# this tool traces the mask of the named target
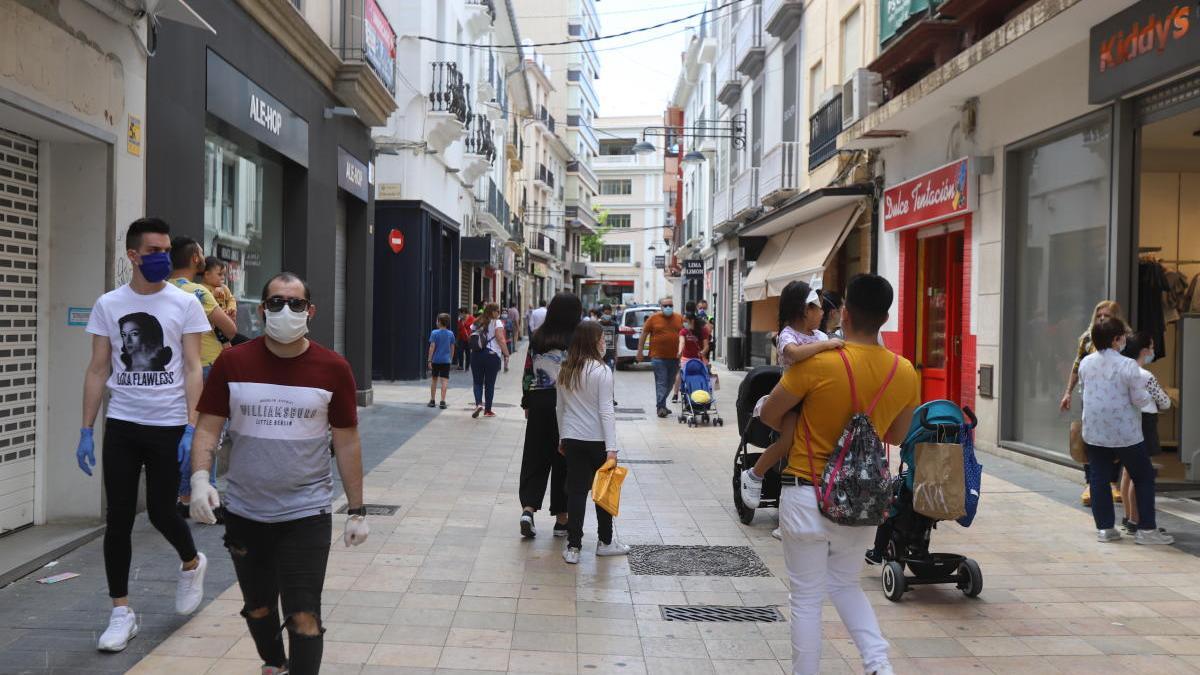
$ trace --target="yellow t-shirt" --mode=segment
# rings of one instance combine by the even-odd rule
[[[801,419],[797,420],[796,429],[785,472],[813,481],[820,480],[827,460],[854,412],[865,410],[875,397],[892,367],[894,354],[883,346],[846,344],[845,351],[853,370],[859,402],[855,408],[851,406],[849,382],[844,363],[836,350],[826,351],[788,367],[780,382],[785,390],[802,399]],[[871,416],[872,423],[881,438],[885,435],[899,413],[909,406],[917,407],[920,403],[920,382],[916,371],[907,359],[901,357],[894,376]],[[811,433],[812,464],[816,479],[810,474],[805,435],[805,421]]]
[[[193,294],[201,304],[205,317],[219,307],[213,295],[204,285],[189,281],[184,278],[175,278],[170,281],[183,291]],[[212,365],[220,354],[222,346],[213,329],[201,334],[201,365],[205,367]]]
[[[221,309],[227,312],[232,309],[235,310],[237,307],[237,302],[227,287],[222,286],[218,287],[214,287],[207,284],[201,284],[212,293]]]

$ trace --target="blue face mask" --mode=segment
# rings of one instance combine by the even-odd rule
[[[172,268],[170,257],[168,253],[164,252],[146,254],[141,256],[141,261],[139,268],[143,277],[148,281],[152,283],[160,282],[164,280],[170,275]]]
[[[662,306],[662,313],[666,316],[671,316],[673,313],[673,306]]]

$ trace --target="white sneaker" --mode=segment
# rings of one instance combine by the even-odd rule
[[[109,625],[99,639],[97,646],[98,650],[108,652],[119,652],[125,649],[129,640],[136,636],[138,632],[138,625],[136,615],[128,606],[123,607],[114,607],[111,612]]]
[[[1135,536],[1135,543],[1145,545],[1168,545],[1174,542],[1174,537],[1158,529],[1152,530],[1138,530]]]
[[[1101,542],[1111,542],[1120,540],[1122,537],[1118,529],[1112,528],[1105,529],[1101,529],[1097,531],[1097,539]]]
[[[781,532],[780,528],[776,528],[771,532],[771,536],[775,539],[780,540],[782,539]]]
[[[741,472],[740,481],[740,495],[744,506],[750,509],[758,509],[762,494],[762,481],[753,479],[750,474],[750,469],[746,469]]]
[[[598,541],[596,555],[599,557],[628,555],[630,551],[630,546],[619,542],[614,535],[613,539],[608,545]]]
[[[890,664],[885,663],[885,664],[873,667],[875,668],[865,670],[865,675],[894,675],[894,671]]]
[[[176,598],[176,613],[183,615],[190,614],[198,608],[203,598],[203,583],[207,565],[207,559],[204,553],[198,553],[199,562],[196,569],[184,571],[181,564],[177,585]]]
[[[564,551],[562,555],[563,558],[566,563],[574,565],[580,562],[581,549],[576,547],[567,547]]]

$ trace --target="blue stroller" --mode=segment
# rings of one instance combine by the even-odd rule
[[[966,597],[977,597],[982,590],[982,573],[976,560],[954,553],[933,553],[929,551],[931,533],[938,521],[921,514],[914,509],[914,476],[916,469],[915,451],[918,443],[955,443],[964,445],[964,466],[970,484],[972,472],[977,480],[982,467],[975,461],[973,447],[973,430],[977,425],[977,419],[969,407],[961,409],[951,401],[937,400],[922,405],[915,412],[913,421],[901,448],[901,468],[896,480],[896,494],[890,515],[877,530],[874,548],[866,553],[867,561],[872,564],[883,563],[882,582],[885,597],[897,603],[911,586],[953,583]],[[968,515],[958,521],[965,526],[970,524],[976,504],[968,504]],[[904,575],[907,567],[912,576]]]
[[[677,419],[681,423],[687,423],[689,427],[696,427],[703,423],[715,426],[723,426],[723,421],[716,409],[708,366],[701,359],[689,359],[684,366],[681,375],[681,411]]]

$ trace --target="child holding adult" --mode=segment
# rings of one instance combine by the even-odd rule
[[[427,358],[431,374],[431,397],[427,405],[431,408],[438,406],[442,409],[446,409],[446,394],[449,382],[449,376],[450,366],[453,361],[456,342],[455,334],[449,330],[450,322],[450,316],[446,313],[440,313],[437,318],[437,328],[430,333]],[[435,394],[439,383],[441,387],[441,397],[440,404],[435,403]]]
[[[584,321],[576,328],[565,360],[558,375],[557,421],[561,437],[559,452],[565,457],[567,472],[566,484],[568,515],[567,530],[568,542],[562,558],[569,564],[579,564],[587,498],[597,470],[608,464],[616,464],[618,451],[615,432],[614,387],[613,372],[604,364],[605,341],[602,327],[598,322]],[[630,550],[613,536],[613,517],[597,504],[597,556],[625,556]]]
[[[778,320],[779,329],[775,339],[780,367],[784,369],[824,351],[841,348],[845,343],[840,339],[832,339],[818,328],[825,316],[821,294],[803,281],[791,281],[783,290],[780,297]],[[740,481],[741,497],[747,508],[756,509],[761,498],[763,478],[768,470],[785,458],[793,442],[797,413],[791,412],[786,415],[776,441],[764,451],[753,467],[742,472]],[[754,417],[760,416],[765,396],[755,406]]]

